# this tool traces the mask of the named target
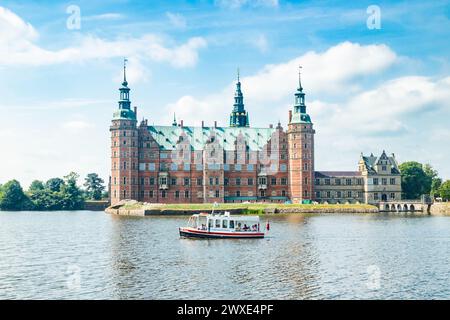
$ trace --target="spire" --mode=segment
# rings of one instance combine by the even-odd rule
[[[177,126],[176,116],[174,112],[174,116],[172,126]]]
[[[307,114],[305,100],[305,94],[303,91],[303,89],[301,81],[301,72],[302,66],[299,66],[298,77],[298,88],[295,94],[294,109],[293,107],[292,117],[290,121],[292,123],[311,123],[311,120],[309,115]]]
[[[244,110],[243,95],[241,90],[240,73],[239,67],[237,70],[237,80],[233,108],[232,112],[230,116],[230,127],[249,127],[249,122],[248,113]]]
[[[128,62],[127,58],[124,58],[124,63],[123,70],[124,76],[123,80],[124,78],[122,85],[126,87],[128,84],[127,80],[126,79],[126,63]]]
[[[303,90],[301,82],[301,72],[302,66],[299,66],[299,85],[298,89],[301,93]]]

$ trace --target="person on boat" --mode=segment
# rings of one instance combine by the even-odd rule
[[[236,229],[236,231],[240,231],[241,229],[241,223],[238,223]]]

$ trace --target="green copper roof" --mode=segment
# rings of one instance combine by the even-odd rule
[[[113,120],[136,120],[136,117],[135,112],[129,109],[117,109],[113,114]]]
[[[293,113],[292,116],[291,123],[311,123],[311,119],[309,115],[305,113]]]
[[[271,139],[272,135],[276,130],[275,128],[259,128],[237,127],[190,127],[168,126],[149,126],[148,129],[151,134],[163,150],[173,150],[175,149],[180,136],[184,133],[188,138],[193,150],[203,150],[206,143],[215,134],[216,139],[225,150],[234,150],[237,137],[241,134],[251,150],[261,150],[267,142]]]

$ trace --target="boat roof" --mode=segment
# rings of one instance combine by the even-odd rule
[[[204,213],[203,213],[199,213],[201,214],[194,214],[193,216],[203,217],[216,218],[225,218],[234,220],[247,221],[254,221],[259,222],[259,216],[236,215],[214,214]]]

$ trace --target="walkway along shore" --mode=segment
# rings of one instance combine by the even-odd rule
[[[379,211],[378,207],[364,204],[268,204],[260,203],[236,204],[229,203],[225,204],[220,204],[215,208],[215,212],[222,212],[227,211],[233,214],[294,214],[298,213],[303,214],[352,214],[356,213],[367,214],[388,214]],[[173,215],[191,215],[196,213],[212,211],[212,204],[157,204],[141,203],[134,200],[123,201],[113,206],[106,208],[105,212],[111,214],[130,216]],[[450,215],[450,203],[436,203],[432,205],[430,215]],[[391,215],[401,214],[416,215],[429,215],[425,212],[400,212],[398,213],[388,213]]]

